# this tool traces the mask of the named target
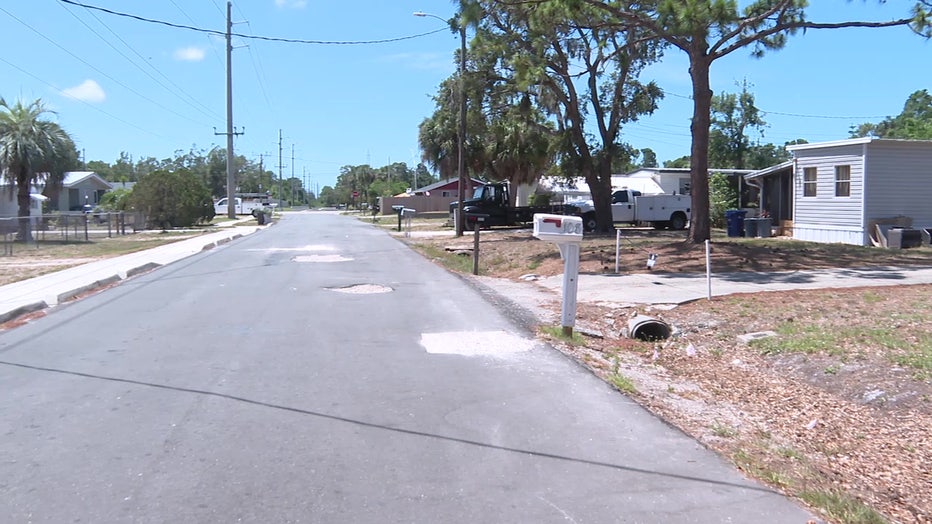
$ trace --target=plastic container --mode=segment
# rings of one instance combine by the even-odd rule
[[[747,212],[742,210],[727,210],[725,213],[726,218],[727,232],[727,237],[738,237],[742,236],[744,229],[744,218]]]

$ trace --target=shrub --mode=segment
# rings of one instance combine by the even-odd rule
[[[169,228],[174,227],[187,227],[212,220],[215,213],[210,191],[198,177],[186,170],[172,171],[155,171],[144,176],[134,187],[127,202],[130,208],[144,213],[147,218],[147,227]]]
[[[127,205],[131,191],[131,190],[123,188],[118,188],[107,192],[100,197],[99,206],[106,211],[114,212],[117,211],[123,211],[127,210]]]
[[[733,186],[727,175],[720,173],[715,173],[711,175],[709,183],[710,213],[710,222],[712,227],[717,228],[724,228],[727,226],[725,213],[727,210],[737,208],[738,202],[738,192]]]

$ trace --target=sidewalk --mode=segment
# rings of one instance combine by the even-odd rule
[[[234,226],[237,222],[228,222],[219,227],[218,231],[138,252],[88,263],[0,287],[0,324],[27,313],[53,306],[90,290],[116,282],[187,257],[207,249],[212,248],[263,228],[259,226]]]
[[[840,269],[782,272],[746,272],[711,274],[711,296],[721,296],[733,294],[791,290],[887,286],[919,284],[932,284],[932,267],[874,267],[857,269]],[[665,273],[656,274],[604,275],[580,275],[578,280],[577,302],[635,304],[677,304],[707,298],[709,294],[709,282],[704,273],[679,274]],[[562,274],[538,280],[537,284],[558,293],[562,292]]]

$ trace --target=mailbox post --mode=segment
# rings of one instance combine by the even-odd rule
[[[404,205],[393,205],[391,209],[396,212],[398,221],[397,231],[401,233],[402,227],[402,213],[404,209]]]
[[[576,313],[580,246],[583,236],[582,217],[546,214],[535,214],[533,218],[533,236],[539,239],[555,243],[558,247],[564,261],[563,292],[561,311],[561,318],[563,334],[567,336],[572,336]]]

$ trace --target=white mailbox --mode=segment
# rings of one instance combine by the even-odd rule
[[[572,243],[580,243],[583,238],[583,226],[581,217],[549,214],[534,214],[533,219],[533,236],[542,240],[559,244]]]

